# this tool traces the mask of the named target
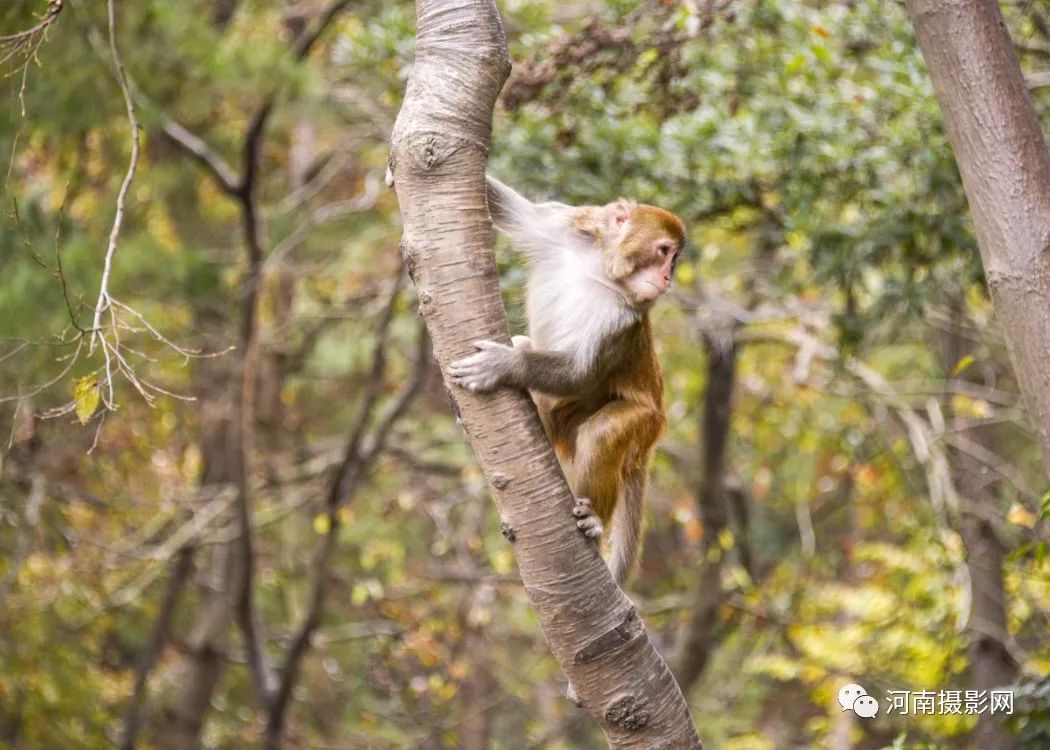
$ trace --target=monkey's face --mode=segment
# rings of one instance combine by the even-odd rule
[[[645,305],[650,304],[669,289],[673,275],[675,263],[679,253],[678,247],[668,240],[658,246],[656,251],[659,255],[657,260],[648,265],[641,266],[627,277],[622,283],[630,301],[638,305]]]
[[[684,244],[684,227],[678,216],[657,207],[642,205],[634,208],[626,225],[622,240],[612,253],[615,263],[607,264],[610,279],[620,285],[629,301],[636,306],[648,306],[669,289],[677,260]]]

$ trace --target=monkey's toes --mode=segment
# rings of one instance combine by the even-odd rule
[[[577,524],[578,529],[584,533],[588,538],[597,539],[603,534],[603,527],[600,518],[595,514],[591,502],[585,498],[577,498],[573,510],[574,516],[578,519]]]
[[[603,527],[599,519],[595,516],[590,516],[577,521],[577,527],[589,538],[596,539],[600,538],[603,533]]]

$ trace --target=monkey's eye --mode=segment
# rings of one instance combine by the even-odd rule
[[[659,253],[662,257],[668,257],[672,253],[674,248],[670,244],[666,243],[661,243],[657,245],[657,249]]]

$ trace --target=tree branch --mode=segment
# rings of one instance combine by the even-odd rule
[[[23,42],[28,40],[36,35],[45,31],[57,18],[63,8],[63,0],[49,0],[49,7],[42,19],[36,24],[29,28],[11,35],[0,35],[0,45]]]
[[[163,132],[174,144],[181,147],[203,167],[212,177],[223,192],[231,196],[237,193],[239,181],[239,176],[224,158],[215,151],[204,141],[177,122],[169,118],[165,118],[162,122]]]
[[[338,533],[342,523],[339,510],[369,473],[384,446],[391,427],[401,418],[425,382],[430,358],[428,336],[424,325],[420,325],[413,374],[366,438],[366,431],[382,386],[386,360],[387,334],[400,288],[399,283],[394,289],[380,319],[370,376],[357,417],[354,421],[341,464],[331,479],[325,505],[328,529],[316,550],[311,566],[310,596],[306,614],[291,640],[281,672],[278,686],[268,712],[266,727],[266,747],[270,750],[279,749],[291,695],[300,670],[301,662],[323,617],[327,587],[328,565],[337,545]]]
[[[143,712],[147,680],[167,638],[177,602],[193,568],[193,556],[191,547],[183,547],[175,559],[168,585],[152,627],[149,637],[140,654],[136,666],[132,696],[125,711],[123,734],[119,746],[121,750],[133,750],[144,719]]]

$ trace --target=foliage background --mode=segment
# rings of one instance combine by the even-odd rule
[[[267,656],[279,663],[307,609],[313,550],[331,533],[338,542],[322,573],[330,596],[292,697],[285,747],[600,748],[595,730],[570,707],[515,574],[512,554],[433,367],[361,482],[329,518],[324,495],[361,408],[390,406],[412,373],[418,323],[411,289],[389,296],[399,273],[397,200],[381,186],[389,133],[413,55],[412,4],[363,2],[346,7],[302,63],[289,56],[289,40],[322,3],[146,0],[118,5],[118,38],[142,124],[142,149],[109,290],[139,313],[119,331],[135,376],[164,391],[148,404],[128,377],[116,377],[113,410],[104,402],[101,350],[76,352],[78,326],[89,327],[119,185],[129,160],[130,131],[108,54],[104,3],[69,2],[31,58],[8,59],[0,118],[4,211],[0,226],[0,419],[8,439],[0,461],[0,743],[11,748],[106,748],[120,735],[129,702],[143,707],[142,746],[163,746],[166,723],[192,658],[220,556],[237,534],[219,483],[206,481],[231,440],[215,423],[237,403],[246,254],[237,203],[162,128],[173,117],[235,164],[250,115],[271,94],[276,101],[261,142],[257,197],[264,217],[259,404],[254,430],[255,605]],[[705,744],[712,748],[973,747],[974,716],[882,716],[861,724],[844,719],[834,700],[840,685],[857,680],[877,697],[889,689],[967,689],[972,683],[975,599],[1000,595],[1007,628],[990,634],[1016,664],[1019,706],[1011,727],[1020,748],[1050,742],[1046,481],[985,291],[962,190],[924,67],[902,9],[873,0],[610,3],[502,2],[516,68],[497,110],[491,170],[533,196],[599,203],[623,195],[669,207],[686,219],[694,251],[679,266],[673,297],[654,312],[672,427],[653,469],[645,558],[632,592],[659,646],[672,657],[698,606],[709,606],[703,665],[687,692]],[[267,716],[253,696],[240,633],[231,620],[218,641],[223,670],[205,705],[202,744],[217,748],[258,747]],[[730,352],[735,366],[724,474],[711,504],[703,403],[713,363]],[[1027,71],[1036,76],[1050,61],[1041,2],[1006,8]],[[1003,552],[999,591],[974,590],[967,522],[976,517]],[[179,559],[193,562],[137,701],[134,679]],[[0,34],[31,27],[46,4],[17,0],[0,10]],[[510,318],[523,327],[520,265],[500,243]],[[377,345],[386,355],[386,370],[373,369]],[[718,586],[697,592],[705,570]]]

